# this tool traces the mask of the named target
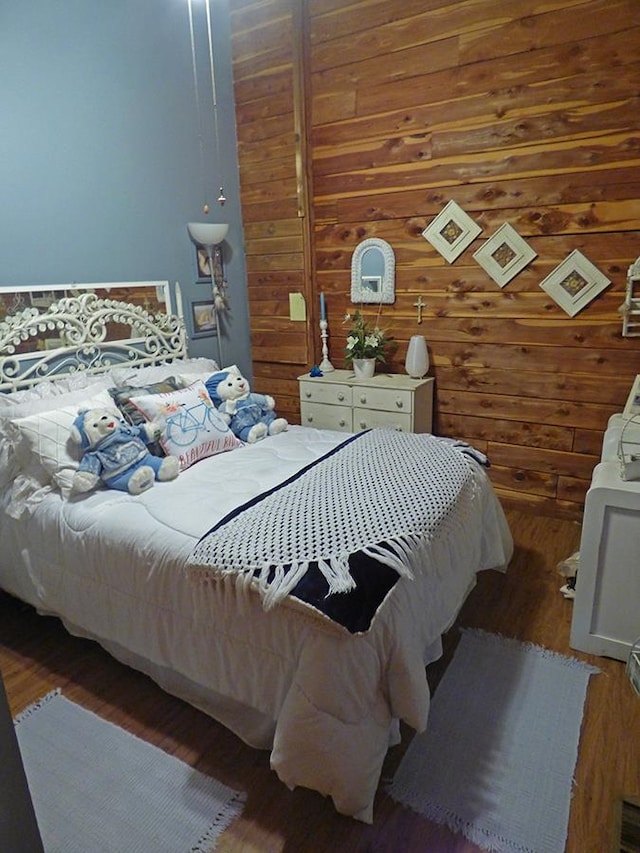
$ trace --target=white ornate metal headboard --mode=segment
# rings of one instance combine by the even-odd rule
[[[143,366],[186,357],[186,336],[178,292],[178,314],[171,313],[171,298],[168,282],[138,282],[119,284],[61,285],[48,288],[0,289],[0,391],[10,391],[30,387],[45,379],[56,378],[81,371],[91,374],[99,374],[116,365]],[[11,313],[5,313],[7,298],[12,299]],[[132,299],[111,298],[110,294],[128,297]]]

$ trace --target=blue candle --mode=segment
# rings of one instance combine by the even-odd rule
[[[326,320],[326,311],[325,296],[322,291],[320,294],[320,310],[321,320]]]

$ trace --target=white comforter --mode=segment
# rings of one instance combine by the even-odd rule
[[[287,433],[199,462],[171,483],[161,483],[139,497],[103,489],[76,501],[67,501],[50,493],[31,514],[17,521],[0,513],[0,586],[42,610],[62,617],[69,630],[96,639],[116,657],[148,673],[166,689],[209,712],[253,746],[271,749],[271,765],[288,787],[302,785],[331,796],[338,811],[371,823],[373,801],[394,718],[402,719],[417,730],[425,729],[430,699],[424,671],[424,653],[452,623],[479,570],[507,566],[513,546],[503,514],[483,470],[474,463],[477,498],[466,536],[433,541],[428,569],[413,581],[401,577],[369,633],[353,636],[289,600],[266,613],[256,593],[227,579],[205,583],[188,579],[183,565],[200,537],[233,508],[281,481],[344,440],[344,434],[292,426]]]

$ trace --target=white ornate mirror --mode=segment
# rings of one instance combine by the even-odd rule
[[[352,257],[351,274],[351,301],[355,303],[383,303],[390,304],[395,301],[395,259],[393,249],[386,241],[378,238],[368,238],[360,243],[355,249]]]

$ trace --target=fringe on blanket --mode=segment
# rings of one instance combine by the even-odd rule
[[[221,573],[237,575],[243,586],[256,584],[260,593],[265,611],[271,609],[291,593],[309,569],[309,561],[304,561],[297,564],[284,566],[280,565],[270,566],[259,569],[238,571],[234,569]],[[400,576],[413,580],[415,573],[427,558],[429,543],[418,536],[395,539],[380,545],[370,546],[362,549],[364,554],[396,570]],[[318,568],[327,582],[329,595],[347,592],[355,588],[356,584],[350,572],[349,554],[316,561]],[[211,574],[206,567],[200,570],[196,567],[193,571],[203,579]]]
[[[467,452],[469,448],[428,435],[411,435],[382,430],[361,434],[278,487],[229,515],[202,537],[186,564],[189,576],[202,582],[232,574],[241,588],[255,587],[261,596],[265,610],[273,608],[293,591],[314,564],[327,583],[328,595],[350,592],[357,585],[350,571],[350,556],[359,553],[397,572],[400,577],[412,579],[428,564],[432,540],[460,530],[460,524],[476,494],[479,470],[470,461],[483,462]],[[357,513],[349,489],[354,480],[368,483],[369,499]],[[262,535],[255,539],[258,528]]]

